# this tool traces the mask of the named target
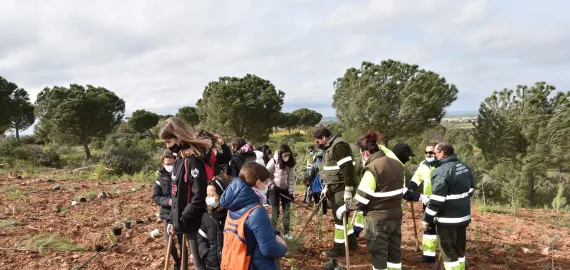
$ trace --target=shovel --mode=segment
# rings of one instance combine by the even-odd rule
[[[170,258],[169,259],[172,248],[173,240],[173,235],[171,234],[169,234],[169,236],[167,250],[165,257],[165,263],[164,270],[168,270],[169,266]]]

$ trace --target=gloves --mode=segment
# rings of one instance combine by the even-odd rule
[[[344,193],[344,197],[343,195],[344,201],[345,203],[350,202],[351,202],[353,198],[352,195],[352,191],[349,191],[345,190]]]
[[[168,204],[168,206],[172,206],[172,201],[173,200],[169,199]]]
[[[424,221],[422,222],[424,229],[425,229],[427,230],[433,227],[433,225]]]
[[[429,196],[428,196],[421,194],[419,198],[419,202],[420,200],[424,205],[428,205],[427,204],[429,201]]]
[[[341,220],[342,220],[343,216],[343,215],[347,210],[346,204],[345,204],[341,206],[337,209],[336,213],[336,217]]]
[[[327,194],[327,187],[329,186],[325,185],[324,188],[323,188],[321,193],[324,194],[325,198]]]

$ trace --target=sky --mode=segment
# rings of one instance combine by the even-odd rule
[[[482,100],[494,91],[542,81],[555,85],[559,90],[569,91],[570,85],[570,21],[570,1],[452,0],[355,0],[349,1],[327,0],[252,1],[245,0],[219,1],[113,1],[57,1],[19,1],[5,0],[0,11],[0,75],[28,91],[33,102],[44,87],[67,86],[72,83],[102,86],[114,92],[126,101],[126,116],[139,108],[162,114],[174,114],[180,106],[194,106],[207,83],[223,76],[243,76],[250,73],[271,81],[276,87],[286,93],[283,111],[306,107],[317,111],[326,116],[336,115],[332,106],[333,82],[351,67],[360,67],[362,61],[378,62],[389,59],[407,62],[438,73],[459,88],[459,96],[447,111],[477,111]]]

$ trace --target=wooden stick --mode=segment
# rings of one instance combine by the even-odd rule
[[[308,206],[306,206],[300,203],[295,201],[289,197],[280,193],[279,194],[280,196],[286,199],[287,199],[293,203],[299,206],[303,207],[307,209],[312,210],[312,208]]]
[[[344,239],[345,243],[344,242],[345,248],[346,264],[346,268],[347,270],[350,269],[350,259],[349,252],[348,233],[348,225],[347,227],[348,220],[348,216],[347,214],[343,214],[344,218],[343,216],[344,235]]]
[[[311,213],[309,217],[305,222],[302,228],[301,233],[307,231],[307,227],[314,216],[319,210],[322,203],[323,197],[324,199],[324,194],[321,194],[320,198],[319,203],[312,213],[311,211]],[[300,236],[299,234],[298,238]]]
[[[169,234],[168,242],[167,247],[167,251],[165,257],[165,263],[164,270],[168,270],[169,269],[170,255],[173,242],[173,234]]]
[[[185,234],[183,234],[182,238],[182,245],[181,249],[182,255],[181,257],[182,261],[182,269],[188,269],[188,265],[187,244],[187,235]]]
[[[420,251],[418,236],[416,223],[415,214],[414,206],[413,202],[410,201],[411,212],[412,216],[413,224],[414,234],[416,246],[416,251]]]
[[[40,252],[37,250],[22,248],[0,248],[0,250],[13,251],[25,251],[36,252]]]

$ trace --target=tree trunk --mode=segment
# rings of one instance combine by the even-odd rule
[[[535,184],[535,179],[534,175],[530,174],[528,176],[528,199],[530,208],[535,206],[534,196],[535,192],[534,188]]]
[[[147,131],[150,135],[154,142],[155,138],[154,135],[152,133],[148,128]]]
[[[91,155],[91,154],[88,143],[89,142],[85,141],[84,140],[83,145],[85,152],[86,156],[86,160],[90,160],[92,156]]]
[[[15,133],[16,137],[17,142],[21,141],[20,140],[19,133],[19,128],[16,127],[15,129],[16,135]]]

